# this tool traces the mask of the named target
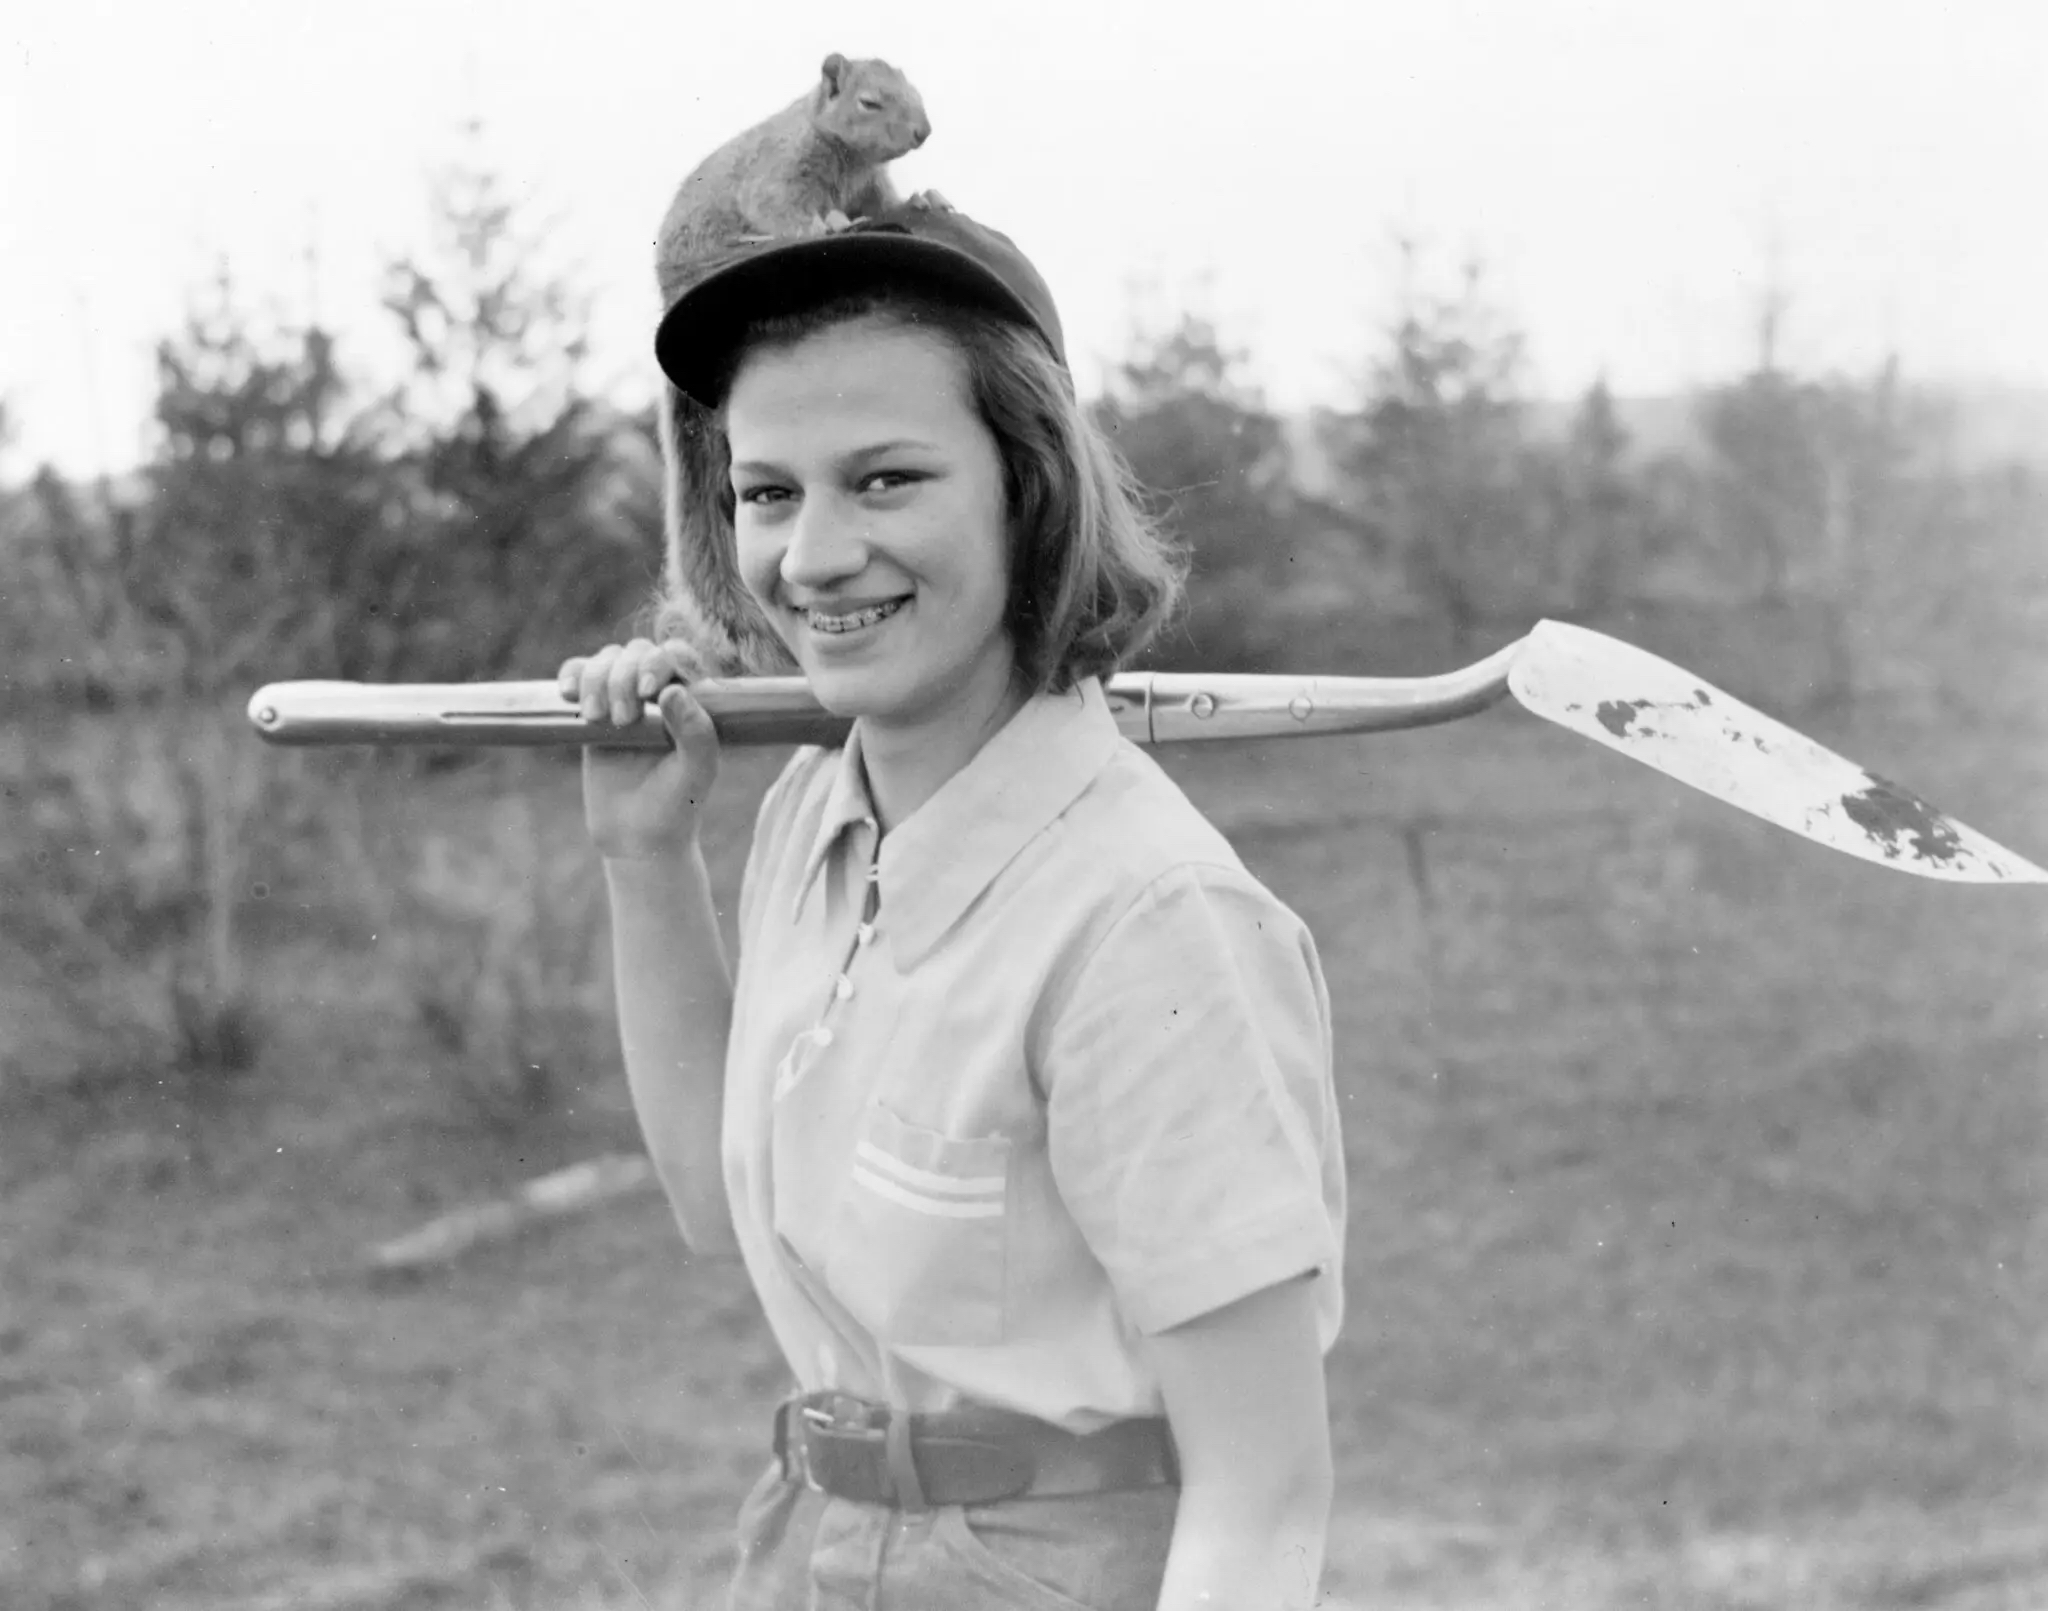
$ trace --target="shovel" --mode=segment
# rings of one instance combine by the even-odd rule
[[[1311,677],[1254,674],[1124,673],[1104,680],[1109,705],[1124,735],[1141,744],[1387,731],[1446,722],[1476,713],[1508,694],[1535,715],[1598,742],[1718,799],[1820,844],[1894,870],[1965,883],[2048,883],[2047,873],[1925,802],[1655,655],[1591,630],[1544,619],[1525,636],[1466,668],[1425,678]],[[280,745],[384,744],[666,747],[669,741],[653,701],[632,727],[586,722],[553,680],[439,685],[294,681],[265,685],[250,699],[249,716],[261,737]],[[726,745],[838,744],[851,724],[822,710],[800,676],[698,681],[690,687]]]

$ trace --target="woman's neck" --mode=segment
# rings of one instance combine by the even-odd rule
[[[869,794],[884,834],[898,826],[971,762],[982,747],[999,732],[1029,699],[1029,689],[1009,678],[981,699],[956,699],[934,720],[901,726],[876,724],[867,717],[860,718],[862,760]]]

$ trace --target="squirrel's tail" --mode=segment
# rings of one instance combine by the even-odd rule
[[[651,634],[657,641],[681,640],[691,648],[703,676],[772,675],[794,672],[795,663],[756,600],[746,588],[738,568],[731,514],[721,495],[729,470],[724,439],[707,410],[671,385],[663,388],[658,421],[664,462],[664,516],[666,547],[662,592],[654,610]]]

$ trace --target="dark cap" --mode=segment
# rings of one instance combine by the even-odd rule
[[[1063,333],[1049,287],[1009,238],[953,210],[904,204],[830,234],[747,243],[705,261],[666,310],[654,338],[657,361],[673,385],[707,406],[715,406],[736,343],[752,320],[846,292],[887,288],[930,291],[1006,316],[1038,334],[1064,367]]]

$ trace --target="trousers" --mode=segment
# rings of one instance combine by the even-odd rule
[[[745,1499],[738,1521],[739,1558],[729,1590],[728,1611],[1103,1611],[1154,1611],[1164,1574],[1180,1493],[1173,1487],[1007,1500],[991,1505],[908,1511],[823,1494],[784,1474],[779,1463],[772,1464]]]

